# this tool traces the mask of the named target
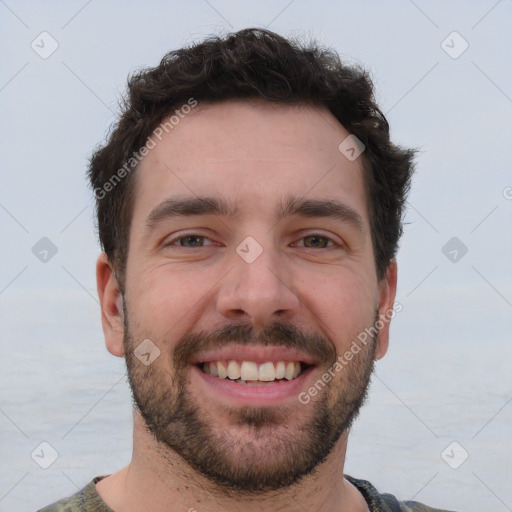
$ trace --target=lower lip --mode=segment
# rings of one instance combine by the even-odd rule
[[[315,367],[309,367],[298,377],[289,381],[284,380],[280,381],[275,384],[249,385],[243,385],[227,379],[222,379],[205,373],[196,366],[192,366],[191,370],[193,379],[196,375],[200,382],[211,390],[216,396],[225,397],[231,401],[235,400],[240,405],[271,405],[279,403],[292,398],[296,400],[299,394],[305,386],[305,381]]]

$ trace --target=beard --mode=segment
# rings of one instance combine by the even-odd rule
[[[297,483],[306,476],[314,473],[317,467],[325,461],[342,434],[348,430],[365,401],[373,369],[377,333],[366,345],[307,405],[298,401],[295,405],[264,407],[218,407],[217,412],[222,414],[223,426],[210,413],[211,405],[201,397],[195,398],[189,388],[189,361],[198,351],[222,347],[229,343],[284,346],[305,352],[321,363],[314,371],[322,368],[325,372],[335,364],[337,355],[332,342],[318,334],[306,334],[290,324],[276,323],[267,326],[256,334],[250,325],[229,325],[210,333],[204,331],[186,335],[179,341],[172,355],[165,349],[170,345],[164,340],[151,340],[161,349],[161,355],[150,365],[144,366],[133,353],[142,338],[131,332],[126,307],[123,303],[125,358],[134,404],[144,420],[147,429],[158,442],[160,453],[171,463],[173,452],[179,456],[195,471],[210,481],[218,492],[227,495],[246,495],[283,489]]]

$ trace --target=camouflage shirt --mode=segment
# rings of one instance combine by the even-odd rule
[[[414,501],[399,502],[395,497],[389,494],[380,494],[369,481],[355,479],[346,475],[345,476],[361,493],[367,502],[370,512],[451,512],[445,510],[435,509]],[[39,512],[115,512],[106,505],[97,492],[95,484],[104,477],[96,477],[80,491],[72,496],[61,500],[38,511]]]

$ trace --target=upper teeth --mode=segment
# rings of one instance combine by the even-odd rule
[[[296,378],[301,373],[301,366],[300,362],[286,362],[282,361],[276,362],[267,362],[260,364],[250,361],[242,361],[230,360],[228,361],[219,361],[204,363],[202,367],[204,372],[223,379],[228,378],[232,380],[241,379],[245,381],[263,381],[268,382],[283,378],[289,380]]]

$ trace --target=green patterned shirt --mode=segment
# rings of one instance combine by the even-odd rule
[[[414,501],[399,502],[395,497],[389,494],[380,494],[369,481],[355,479],[346,475],[345,476],[361,493],[367,502],[370,512],[451,512],[445,510],[435,509]],[[80,491],[72,496],[61,500],[38,511],[39,512],[115,512],[106,505],[97,492],[95,484],[104,477],[96,477]]]

